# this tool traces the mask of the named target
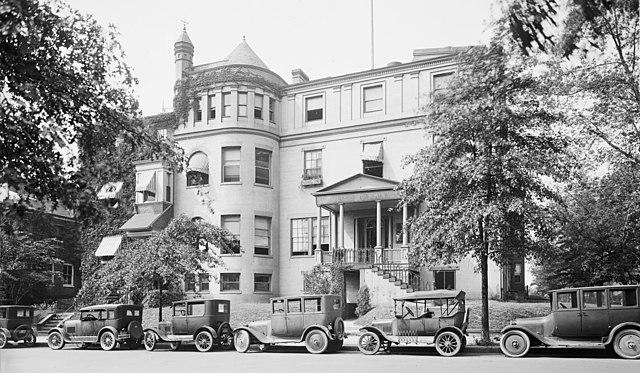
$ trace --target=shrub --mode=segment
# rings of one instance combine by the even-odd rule
[[[357,306],[355,310],[355,314],[359,317],[364,315],[372,309],[370,295],[370,290],[366,284],[359,289],[357,299]]]

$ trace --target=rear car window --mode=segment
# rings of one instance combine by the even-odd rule
[[[321,312],[321,298],[307,298],[309,299],[304,299],[304,312],[307,313],[314,313]]]
[[[637,293],[635,288],[631,289],[610,290],[609,295],[610,308],[620,307],[624,307],[637,306]]]

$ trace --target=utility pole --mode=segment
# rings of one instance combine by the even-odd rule
[[[375,66],[374,61],[374,17],[373,4],[373,0],[370,0],[371,18],[371,69],[374,69]]]

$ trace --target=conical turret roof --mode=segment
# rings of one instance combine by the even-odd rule
[[[190,44],[193,45],[193,44],[188,35],[186,30],[186,26],[182,28],[184,29],[179,37],[176,41],[176,43],[185,42]]]
[[[260,67],[269,70],[269,69],[263,61],[257,55],[251,48],[243,37],[242,41],[225,59],[227,62],[227,64],[235,64],[250,65]]]

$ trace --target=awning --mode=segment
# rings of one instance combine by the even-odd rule
[[[121,230],[128,231],[148,230],[151,229],[152,225],[155,221],[163,213],[145,213],[141,214],[137,214],[131,217],[124,225],[120,227]]]
[[[382,142],[378,142],[374,143],[367,143],[363,144],[363,151],[361,155],[361,160],[366,161],[383,162],[383,157]]]
[[[194,171],[203,173],[209,175],[209,166],[208,157],[202,152],[195,152],[190,158],[188,164],[187,171]]]
[[[116,252],[120,246],[122,238],[122,235],[116,235],[114,236],[107,236],[103,238],[98,248],[95,253],[95,256],[99,257],[110,256],[114,256]]]
[[[150,171],[146,172],[142,172],[136,184],[136,192],[144,192],[146,191],[154,193],[156,192],[156,180],[155,176],[156,172],[154,171]]]
[[[97,197],[101,200],[106,199],[120,199],[122,194],[122,190],[123,182],[108,182],[102,187],[98,193]]]
[[[150,235],[152,232],[164,229],[173,217],[173,206],[170,206],[163,211],[159,212],[151,212],[139,213],[134,215],[120,227],[120,230],[125,231],[128,237],[141,237]]]

